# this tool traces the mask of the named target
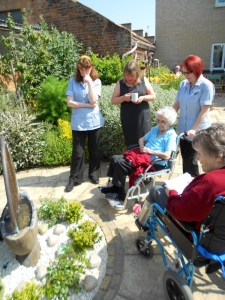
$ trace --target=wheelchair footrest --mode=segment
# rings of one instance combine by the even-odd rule
[[[139,219],[136,215],[135,217],[135,223],[138,229],[144,231],[145,232],[149,230],[149,227],[147,226],[143,226],[139,221]]]

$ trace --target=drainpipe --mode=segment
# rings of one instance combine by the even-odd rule
[[[132,49],[128,52],[122,55],[122,59],[124,59],[124,57],[134,52],[137,48],[138,42],[136,42],[136,44],[133,49]]]

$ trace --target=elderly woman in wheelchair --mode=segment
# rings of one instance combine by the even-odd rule
[[[171,157],[171,152],[176,150],[176,140],[177,136],[172,126],[175,123],[177,115],[176,111],[172,107],[166,106],[161,108],[156,112],[157,126],[153,127],[145,136],[139,139],[139,149],[133,148],[125,151],[123,155],[112,155],[107,175],[112,178],[112,186],[100,186],[99,189],[109,200],[121,201],[125,201],[125,188],[126,176],[130,175],[129,186],[133,185],[137,176],[149,166],[151,161],[158,157],[167,160]]]
[[[155,240],[160,248],[164,263],[168,270],[164,275],[164,287],[168,299],[194,299],[190,289],[194,273],[195,267],[206,266],[206,273],[212,273],[222,268],[222,274],[225,279],[225,124],[221,122],[217,122],[212,124],[209,128],[198,131],[195,136],[192,142],[193,147],[197,152],[196,160],[201,164],[204,174],[195,177],[186,187],[180,196],[175,189],[156,185],[151,189],[148,201],[152,204],[149,212],[149,216],[144,226],[141,227],[138,217],[136,217],[136,223],[139,229],[143,228],[148,231],[146,239],[140,237],[136,243],[138,249],[143,256],[149,258],[153,257],[153,251],[150,241]],[[176,273],[172,270],[167,262],[163,247],[156,234],[158,226],[165,233],[176,248],[176,255],[175,264],[178,270]]]

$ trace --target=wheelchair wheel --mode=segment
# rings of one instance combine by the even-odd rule
[[[170,270],[167,270],[164,274],[163,279],[163,283],[167,299],[168,300],[194,300],[191,290],[187,284],[182,278],[179,274],[174,271]]]
[[[150,259],[152,258],[154,253],[153,250],[152,245],[151,247],[151,242],[148,243],[147,246],[145,244],[145,238],[143,237],[139,237],[136,241],[136,246],[140,254],[145,258]],[[146,246],[146,248],[144,247]],[[145,249],[142,249],[143,248]]]

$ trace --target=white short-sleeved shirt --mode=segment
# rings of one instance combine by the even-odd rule
[[[157,136],[159,131],[159,127],[158,126],[154,126],[144,137],[144,138],[146,142],[145,146],[155,151],[160,152],[164,152],[168,150],[175,151],[176,151],[176,147],[177,135],[173,128],[174,127],[172,127],[163,134],[158,137]],[[151,160],[155,159],[156,157],[157,156],[151,155]]]
[[[72,108],[71,125],[72,130],[80,131],[93,130],[102,127],[104,124],[104,120],[100,111],[99,104],[95,107],[91,108]],[[66,92],[66,96],[72,96],[75,102],[89,103],[88,96],[89,88],[87,83],[77,82],[74,78],[70,78]],[[96,78],[93,83],[95,93],[100,97],[101,95],[101,80]]]
[[[180,84],[176,98],[176,101],[179,102],[180,110],[178,121],[178,134],[185,132],[191,129],[193,125],[194,125],[201,110],[201,106],[207,105],[211,105],[214,98],[215,93],[215,89],[213,84],[201,74],[200,77],[192,88],[190,88],[190,84],[187,80],[183,80]],[[210,126],[210,113],[208,112],[203,121],[200,125],[197,130],[206,128]]]

